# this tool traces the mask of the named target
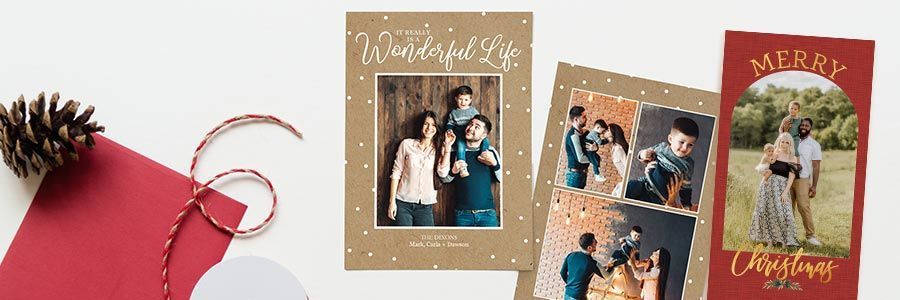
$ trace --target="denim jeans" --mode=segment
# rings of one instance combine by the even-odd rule
[[[489,209],[478,211],[466,210],[456,210],[456,226],[469,227],[498,227],[499,223],[496,211],[495,209]]]
[[[434,226],[434,219],[432,205],[426,205],[414,203],[410,203],[399,200],[396,200],[397,208],[397,213],[395,219],[394,225],[399,226]]]
[[[593,174],[601,174],[599,164],[601,160],[600,156],[596,152],[590,151],[586,151],[586,155],[590,163],[592,168]]]
[[[658,204],[663,205],[666,204],[660,200],[658,196],[653,193],[646,185],[646,183],[640,180],[631,180],[628,181],[625,193],[625,198]]]
[[[457,154],[457,160],[465,160],[465,153],[467,146],[465,138],[458,138],[460,137],[464,137],[464,132],[457,136],[456,148]],[[489,140],[485,137],[479,147],[478,154],[489,150],[490,145]]]
[[[587,174],[583,172],[574,172],[570,170],[566,174],[566,186],[574,188],[584,189],[586,185],[587,181]]]

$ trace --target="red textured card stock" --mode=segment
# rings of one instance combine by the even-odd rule
[[[162,249],[174,218],[191,194],[191,186],[188,178],[102,136],[96,136],[97,146],[92,150],[82,149],[79,161],[69,161],[61,168],[50,172],[44,179],[0,267],[0,299],[162,299],[161,272]],[[221,260],[233,236],[219,231],[205,220],[198,211],[192,211],[183,224],[173,249],[169,272],[172,294],[175,299],[187,299],[196,283],[205,271]],[[204,199],[214,214],[227,224],[238,225],[247,206],[212,190]]]

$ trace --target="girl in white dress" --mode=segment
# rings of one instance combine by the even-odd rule
[[[634,273],[635,278],[641,281],[641,300],[665,300],[665,292],[671,257],[668,249],[661,247],[652,252],[649,261],[643,262],[634,261],[634,255],[631,255],[629,263]]]

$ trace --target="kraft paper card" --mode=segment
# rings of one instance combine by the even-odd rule
[[[702,294],[707,276],[710,230],[713,202],[719,105],[719,94],[565,63],[559,63],[557,70],[534,197],[534,258],[537,263],[534,271],[520,271],[515,299],[631,299],[656,299],[655,294],[668,299],[698,299]]]
[[[393,269],[444,270],[449,269],[532,270],[531,129],[532,14],[528,12],[469,12],[449,13],[389,12],[351,12],[347,14],[346,55],[345,269]]]

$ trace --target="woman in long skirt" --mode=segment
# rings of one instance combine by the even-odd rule
[[[771,174],[765,181],[760,184],[756,199],[756,203],[749,230],[749,237],[752,241],[768,245],[793,246],[799,246],[796,234],[796,228],[790,195],[790,187],[799,170],[798,162],[794,152],[793,138],[787,133],[783,133],[776,139],[776,161],[769,166]]]

